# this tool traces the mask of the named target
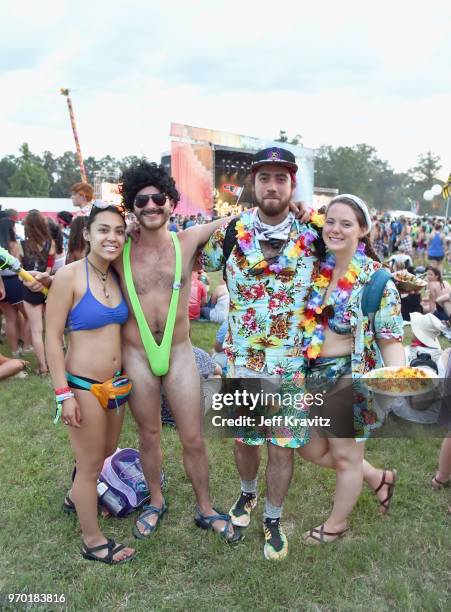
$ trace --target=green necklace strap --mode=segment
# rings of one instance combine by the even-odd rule
[[[175,232],[170,232],[174,247],[175,255],[175,268],[173,288],[162,341],[160,345],[157,344],[148,325],[137,294],[134,284],[130,261],[131,243],[131,238],[126,241],[123,253],[124,276],[127,289],[134,314],[137,322],[144,348],[146,352],[150,367],[155,376],[162,376],[168,373],[173,334],[174,330],[181,284],[182,262],[181,252],[179,240]]]

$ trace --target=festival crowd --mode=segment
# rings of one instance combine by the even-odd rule
[[[388,513],[398,478],[397,470],[374,466],[365,459],[365,443],[381,422],[373,399],[362,394],[349,403],[330,400],[322,415],[331,414],[338,429],[325,437],[314,427],[292,419],[292,407],[279,407],[283,421],[235,431],[234,456],[241,490],[228,513],[216,509],[210,496],[208,458],[202,427],[204,412],[199,379],[220,376],[270,387],[275,382],[289,392],[305,388],[312,392],[335,391],[346,379],[357,384],[361,377],[382,366],[402,367],[419,361],[447,378],[449,350],[442,351],[438,336],[449,334],[447,324],[451,311],[451,287],[442,276],[451,252],[451,227],[436,218],[391,218],[383,213],[372,214],[359,196],[344,193],[333,198],[324,211],[310,211],[292,201],[298,167],[292,153],[279,147],[256,152],[251,169],[255,206],[232,218],[208,220],[201,215],[182,216],[175,213],[180,196],[174,181],[162,166],[142,160],[125,169],[121,178],[121,207],[94,200],[92,186],[79,182],[72,187],[72,202],[79,210],[75,215],[63,210],[54,222],[32,209],[20,224],[15,211],[0,211],[0,246],[19,261],[35,280],[22,282],[16,271],[0,262],[0,310],[12,359],[0,355],[0,378],[26,375],[26,354],[34,351],[38,363],[37,376],[52,376],[58,419],[67,427],[75,462],[72,484],[63,501],[64,511],[77,514],[82,534],[82,554],[85,559],[117,564],[134,559],[137,550],[104,536],[99,527],[97,483],[105,460],[117,450],[127,402],[137,425],[141,465],[150,496],[132,527],[135,538],[150,539],[168,510],[162,486],[161,414],[176,425],[183,451],[183,463],[195,496],[194,524],[232,544],[242,540],[257,504],[257,478],[263,446],[267,446],[266,493],[263,516],[264,555],[267,560],[282,560],[288,555],[288,540],[282,525],[283,505],[291,483],[295,455],[336,472],[336,486],[329,517],[303,534],[304,545],[326,544],[344,537],[364,482],[374,491],[380,514]],[[221,322],[211,356],[190,343],[190,321]],[[431,486],[442,489],[451,479],[451,437],[445,437]],[[399,402],[393,413],[409,419],[415,412],[411,404]],[[222,281],[210,292],[209,272],[222,271]],[[411,346],[402,346],[406,322],[412,327]],[[304,403],[295,410],[298,418],[314,414]],[[351,418],[352,426],[342,435],[340,425]]]

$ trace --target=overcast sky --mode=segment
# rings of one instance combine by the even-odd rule
[[[283,128],[291,135],[302,134],[304,146],[370,144],[398,171],[407,170],[428,148],[441,157],[443,180],[451,170],[451,143],[449,123],[451,104],[451,3],[446,0],[398,0],[322,2],[247,0],[130,0],[124,1],[47,0],[1,1],[0,72],[0,156],[15,152],[25,140],[36,153],[46,150],[59,154],[74,147],[65,99],[59,93],[59,87],[71,88],[83,156],[144,154],[155,160],[170,147],[169,130],[171,121],[272,139]]]

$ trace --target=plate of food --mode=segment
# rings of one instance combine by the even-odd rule
[[[427,367],[404,367],[387,367],[379,368],[362,376],[362,377],[369,389],[376,393],[389,396],[401,396],[403,397],[419,395],[433,390],[438,382],[438,375],[431,369]]]
[[[427,282],[423,279],[415,275],[410,273],[406,270],[401,270],[393,273],[393,279],[399,291],[403,292],[407,292],[414,291],[421,289],[427,286]]]

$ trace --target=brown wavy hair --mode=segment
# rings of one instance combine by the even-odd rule
[[[366,222],[365,217],[362,211],[352,199],[344,197],[339,199],[334,199],[328,206],[327,210],[332,206],[337,203],[342,203],[350,207],[356,215],[360,228],[364,230],[368,230],[369,229]],[[371,241],[369,233],[359,240],[364,243],[365,247],[365,254],[372,259],[380,263],[380,259],[375,251]]]
[[[49,229],[45,218],[38,210],[30,210],[24,220],[24,230],[27,249],[34,255],[39,256],[46,242],[51,240]]]
[[[69,237],[67,250],[68,254],[68,259],[70,259],[73,253],[81,253],[86,251],[88,245],[84,238],[83,234],[83,230],[87,227],[88,221],[88,217],[84,216],[77,216],[72,222],[70,228],[70,233]]]

